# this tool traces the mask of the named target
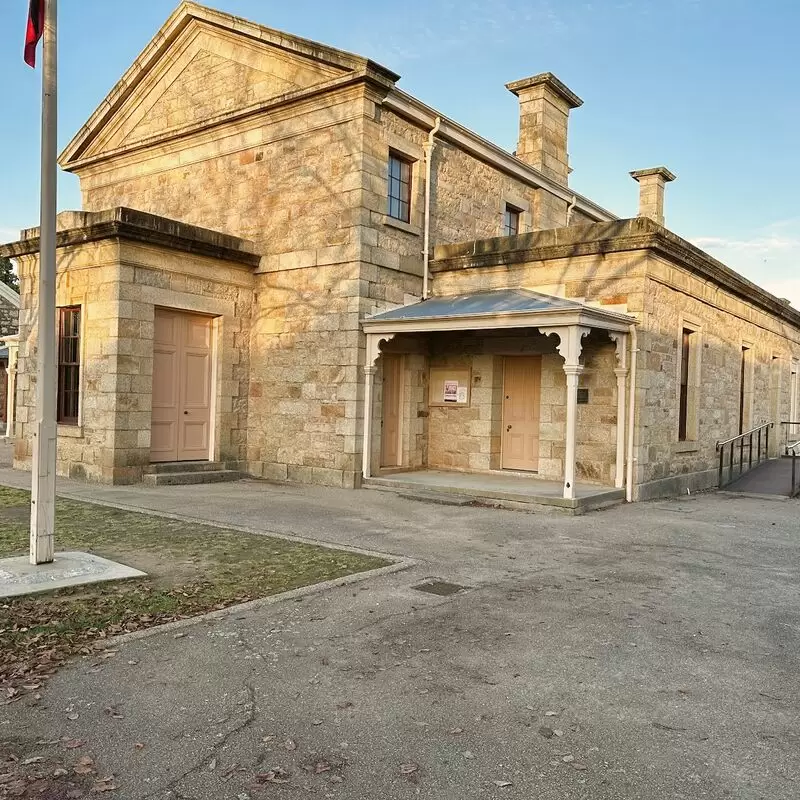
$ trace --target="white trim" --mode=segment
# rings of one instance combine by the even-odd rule
[[[18,293],[10,287],[4,283],[0,282],[0,297],[1,297],[11,303],[15,308],[20,309],[20,297]]]

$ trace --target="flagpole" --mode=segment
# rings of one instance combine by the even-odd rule
[[[55,477],[57,436],[56,419],[56,369],[55,365],[56,333],[55,329],[56,317],[55,289],[56,271],[56,196],[57,161],[57,0],[45,0],[42,89],[41,196],[37,376],[36,399],[36,424],[33,454],[30,541],[30,563],[36,565],[52,562],[54,558]]]

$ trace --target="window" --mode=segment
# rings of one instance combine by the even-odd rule
[[[740,377],[739,402],[739,434],[750,428],[752,421],[753,377],[753,351],[749,345],[742,345],[741,350]]]
[[[520,231],[520,219],[521,211],[513,206],[506,204],[504,213],[503,230],[503,236],[512,236],[517,235]]]
[[[700,379],[700,329],[695,327],[682,326],[679,342],[678,387],[678,442],[696,442],[699,434],[698,391]]]
[[[58,379],[57,402],[57,419],[58,423],[77,425],[78,419],[80,375],[80,326],[81,310],[78,306],[59,308],[58,331]]]
[[[388,189],[388,216],[406,223],[410,223],[411,187],[411,174],[412,162],[394,153],[390,153],[389,162]]]

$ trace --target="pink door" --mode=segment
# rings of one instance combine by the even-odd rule
[[[526,356],[524,357],[509,357],[505,358],[504,373],[503,431],[502,444],[502,468],[507,469],[534,471],[538,470],[539,448],[541,356]]]
[[[164,309],[156,309],[154,323],[154,351],[151,441],[151,462],[208,460],[210,456],[211,370],[211,318],[203,316]]]

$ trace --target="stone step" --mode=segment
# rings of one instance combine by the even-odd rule
[[[178,462],[163,462],[151,464],[144,468],[144,474],[158,474],[177,473],[200,472],[209,472],[225,470],[225,464],[222,462],[200,461],[180,461]]]
[[[170,486],[199,484],[223,482],[240,480],[243,476],[241,472],[233,470],[217,469],[219,470],[205,470],[182,472],[150,473],[143,475],[143,484],[147,486]]]

